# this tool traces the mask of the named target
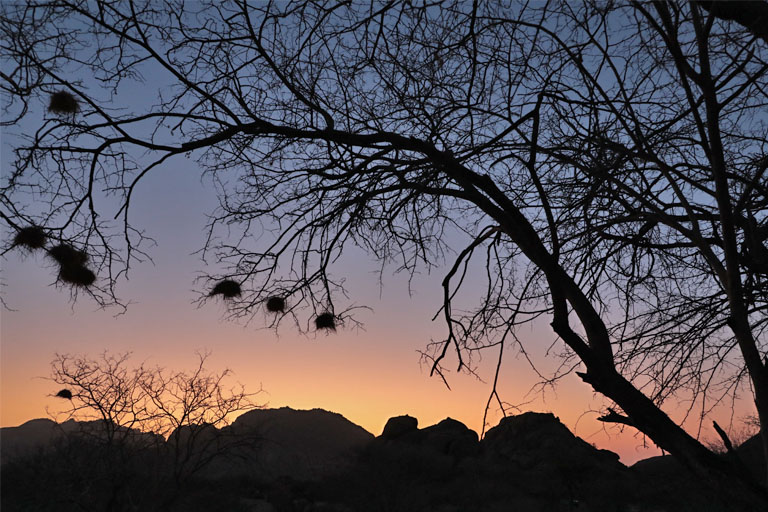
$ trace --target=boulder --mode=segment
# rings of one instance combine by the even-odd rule
[[[393,440],[418,430],[418,419],[407,415],[403,415],[390,418],[387,422],[380,437],[387,440]]]
[[[479,442],[477,433],[469,429],[462,423],[451,418],[446,418],[437,424],[421,430],[423,437],[420,444],[433,448],[441,453],[455,457],[460,458],[477,454],[479,450]]]
[[[619,504],[628,504],[634,501],[637,487],[628,470],[612,452],[598,449],[576,436],[551,413],[526,412],[522,414],[504,418],[496,427],[490,429],[481,442],[484,464],[490,471],[500,475],[505,475],[542,510],[606,510]]]
[[[389,451],[390,455],[407,456],[406,454],[420,453],[422,457],[427,456],[447,456],[456,459],[479,454],[479,442],[477,433],[469,429],[462,423],[451,418],[447,418],[436,424],[419,430],[416,418],[406,415],[390,418],[385,426],[381,436],[375,442],[376,449]],[[392,445],[390,441],[397,441],[396,445]]]
[[[629,471],[612,452],[598,449],[576,436],[551,413],[528,412],[519,415],[506,417],[495,427],[489,430],[481,442],[483,465],[490,472],[504,478],[523,495],[527,495],[535,505],[529,510],[583,510],[588,511],[625,510],[625,505],[637,502],[638,486]]]
[[[526,412],[522,414],[503,418],[499,425],[489,430],[482,441],[483,449],[489,457],[506,461],[523,470],[540,469],[564,469],[570,472],[578,472],[581,468],[592,470],[617,471],[626,469],[619,461],[617,455],[606,450],[599,450],[576,436],[551,413]]]

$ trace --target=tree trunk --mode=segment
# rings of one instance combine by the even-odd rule
[[[655,403],[617,372],[611,350],[610,338],[605,323],[577,284],[546,248],[531,224],[511,201],[500,198],[500,204],[504,209],[502,215],[494,207],[485,207],[486,212],[497,220],[502,228],[534,264],[545,272],[553,304],[553,329],[584,363],[588,372],[580,376],[597,391],[612,400],[622,408],[638,429],[661,447],[679,460],[725,500],[726,509],[738,503],[744,510],[767,511],[768,507],[768,493],[760,484],[741,477],[728,462],[710,451],[667,416]],[[571,329],[568,320],[569,303],[586,331],[586,340]],[[471,171],[460,166],[453,166],[454,175],[465,179],[472,176]],[[499,190],[487,183],[479,183],[492,198]],[[465,187],[468,192],[472,192],[471,187]],[[482,208],[483,201],[477,201]]]
[[[746,510],[763,511],[768,510],[768,493],[756,480],[742,479],[729,461],[713,453],[674,422],[642,392],[614,370],[593,367],[580,377],[597,391],[617,403],[632,420],[635,426],[661,448],[675,457],[727,501],[727,508],[733,510]]]

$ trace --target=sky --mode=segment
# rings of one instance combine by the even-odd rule
[[[193,160],[178,157],[157,168],[141,182],[133,200],[133,222],[158,242],[149,252],[154,261],[136,265],[118,288],[119,297],[130,304],[125,314],[113,309],[103,310],[84,296],[73,302],[67,289],[55,287],[55,268],[43,255],[11,251],[0,262],[3,297],[9,309],[0,310],[0,426],[15,426],[33,418],[54,417],[64,406],[53,396],[59,388],[49,380],[50,364],[56,353],[97,356],[105,350],[114,353],[132,352],[132,361],[181,370],[194,366],[199,352],[211,352],[207,367],[216,372],[229,368],[248,391],[262,390],[255,400],[267,407],[321,408],[339,413],[378,436],[389,417],[406,414],[417,417],[422,428],[451,416],[480,433],[496,355],[488,352],[478,368],[481,380],[470,375],[448,373],[449,389],[420,364],[418,350],[446,335],[442,321],[430,321],[441,302],[444,268],[414,278],[409,287],[407,276],[384,273],[382,287],[376,260],[352,251],[335,267],[343,273],[354,303],[372,308],[356,313],[364,329],[341,328],[335,334],[301,334],[288,322],[278,332],[265,328],[269,319],[258,316],[246,324],[227,320],[225,306],[215,300],[199,308],[195,280],[207,266],[195,253],[203,246],[206,217],[218,204],[212,185],[201,178],[201,170]],[[524,360],[509,350],[502,367],[499,390],[502,399],[511,404],[527,404],[519,409],[554,413],[574,433],[599,447],[617,452],[625,464],[661,453],[632,429],[608,426],[596,420],[605,410],[606,402],[573,374],[565,378],[553,389],[530,393],[538,378]],[[541,369],[554,369],[558,362],[545,355],[556,338],[547,327],[534,327],[520,335]],[[5,127],[2,133],[2,173],[9,169],[16,134],[39,127],[40,117],[33,116],[20,126]],[[156,90],[150,85],[122,91],[136,105],[155,101],[143,92]],[[488,427],[496,424],[502,415],[496,407],[490,410]],[[738,429],[738,420],[750,412],[747,407],[733,416]],[[667,409],[675,418],[681,413],[673,406]]]
[[[441,321],[430,321],[440,303],[442,271],[416,276],[409,288],[406,276],[385,273],[382,287],[377,262],[358,253],[341,262],[354,302],[371,307],[356,314],[364,329],[342,328],[334,334],[301,334],[289,323],[276,332],[266,327],[268,318],[257,316],[248,324],[227,320],[224,304],[212,301],[200,308],[195,302],[195,279],[206,266],[195,253],[204,241],[205,214],[215,208],[216,196],[190,160],[178,159],[159,169],[137,190],[134,221],[158,242],[150,253],[155,262],[136,265],[118,289],[120,298],[131,303],[124,315],[113,309],[102,310],[85,297],[73,302],[67,289],[54,287],[55,269],[43,255],[12,252],[2,262],[3,295],[10,309],[0,311],[0,426],[15,426],[33,418],[55,416],[64,405],[52,395],[59,389],[49,379],[50,363],[56,353],[82,354],[94,357],[106,350],[112,353],[132,352],[132,360],[175,369],[192,368],[199,352],[210,351],[209,370],[232,369],[235,379],[251,391],[261,390],[255,401],[269,407],[320,408],[336,412],[378,435],[389,417],[406,413],[417,418],[423,427],[452,416],[480,433],[496,355],[488,352],[480,363],[480,379],[467,375],[447,374],[451,390],[419,363],[418,351],[432,339],[441,339],[445,332]],[[555,389],[529,393],[537,378],[526,362],[510,351],[504,362],[499,386],[502,399],[513,404],[529,403],[520,409],[554,413],[576,434],[599,447],[614,450],[627,463],[660,453],[633,430],[619,431],[596,420],[606,403],[575,376],[566,377]],[[547,328],[533,329],[522,336],[543,369],[557,364],[544,354],[555,338]],[[498,408],[490,409],[489,426],[495,425],[501,417]],[[4,143],[3,163],[7,165],[8,151]]]

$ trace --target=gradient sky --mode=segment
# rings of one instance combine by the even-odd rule
[[[155,262],[136,265],[118,289],[120,298],[131,303],[126,313],[115,317],[119,310],[101,310],[85,297],[73,303],[67,289],[54,287],[55,268],[42,254],[24,255],[15,250],[0,261],[3,298],[11,309],[0,312],[0,426],[11,426],[55,413],[62,404],[51,396],[59,389],[46,378],[55,352],[96,356],[105,350],[115,353],[131,351],[135,362],[146,362],[175,369],[186,369],[195,364],[197,351],[211,351],[208,368],[216,372],[228,367],[251,392],[263,388],[257,400],[270,407],[321,408],[337,412],[377,435],[389,417],[406,413],[418,418],[423,427],[450,416],[480,432],[496,354],[487,352],[479,370],[484,382],[468,375],[449,374],[450,391],[419,362],[418,352],[432,339],[443,339],[444,325],[430,320],[441,302],[443,272],[417,276],[409,288],[407,276],[384,273],[384,287],[380,287],[377,262],[353,251],[335,267],[343,271],[353,302],[372,307],[372,311],[361,310],[356,317],[366,325],[364,330],[341,329],[335,334],[302,335],[287,322],[278,333],[264,328],[268,320],[258,316],[246,325],[225,320],[225,307],[214,301],[199,309],[195,303],[195,279],[206,266],[195,253],[204,243],[205,216],[218,204],[212,187],[202,180],[195,161],[179,157],[154,170],[139,186],[135,194],[132,217],[135,225],[159,242],[149,253]],[[600,447],[618,452],[625,464],[660,453],[629,428],[623,431],[596,421],[607,403],[574,375],[563,379],[555,389],[530,394],[537,377],[525,361],[510,350],[502,368],[500,391],[502,399],[513,404],[527,403],[523,410],[552,411],[576,434]],[[520,334],[542,369],[553,369],[558,362],[545,357],[555,338],[547,327]],[[40,119],[32,117],[21,126],[7,127],[2,134],[2,173],[10,169],[15,134],[35,128]],[[127,92],[134,105],[155,98],[138,96],[154,87],[136,86]],[[752,408],[741,405],[733,419],[735,427]],[[491,427],[501,417],[496,407],[490,413]],[[724,412],[720,423],[728,426],[731,417]],[[703,433],[704,438],[714,438],[714,433]]]
[[[426,426],[451,416],[480,431],[496,353],[487,353],[481,366],[482,383],[472,376],[449,374],[450,391],[437,377],[429,378],[429,368],[420,366],[417,352],[431,339],[442,339],[443,324],[429,321],[440,301],[442,272],[415,278],[410,297],[406,277],[385,274],[384,287],[380,288],[376,262],[355,254],[342,263],[354,301],[372,307],[372,312],[362,310],[357,316],[365,325],[365,330],[343,329],[332,335],[318,334],[301,335],[288,323],[278,333],[264,328],[267,319],[257,317],[248,325],[227,321],[223,304],[212,302],[199,309],[195,304],[194,279],[205,264],[192,253],[201,247],[206,213],[215,206],[215,193],[199,179],[199,170],[189,161],[181,159],[162,168],[143,183],[135,209],[136,224],[145,228],[159,243],[151,252],[155,263],[137,265],[119,289],[121,298],[132,303],[125,314],[116,316],[116,310],[102,310],[85,298],[72,303],[67,289],[55,288],[55,270],[43,255],[9,254],[3,263],[4,297],[13,311],[3,310],[1,332],[0,425],[11,426],[56,412],[61,404],[51,396],[58,388],[45,378],[55,352],[97,356],[101,351],[132,352],[135,363],[144,361],[179,370],[193,366],[197,351],[212,351],[208,367],[215,372],[229,367],[249,390],[264,388],[257,401],[271,407],[322,408],[338,412],[377,435],[390,416],[409,413]],[[643,448],[643,439],[629,429],[622,433],[595,420],[605,403],[574,375],[565,379],[552,391],[528,394],[537,377],[523,360],[510,351],[503,368],[500,390],[503,399],[511,403],[531,402],[523,409],[554,412],[571,429],[589,442],[618,452],[625,463],[659,453],[655,448]],[[549,330],[531,331],[523,336],[544,368],[556,362],[547,362],[544,352],[554,339]],[[499,421],[499,412],[495,407],[489,416],[492,425]]]

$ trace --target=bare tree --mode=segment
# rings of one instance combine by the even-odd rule
[[[137,496],[130,483],[133,474],[152,475],[150,483],[158,488],[155,498],[160,497],[154,505],[159,510],[169,509],[189,481],[216,460],[238,448],[251,445],[254,438],[241,434],[235,435],[224,428],[238,415],[258,407],[253,399],[257,393],[247,393],[241,385],[230,387],[226,383],[231,371],[212,373],[204,367],[209,354],[200,354],[196,367],[191,371],[169,371],[160,367],[130,366],[129,354],[111,355],[106,352],[96,359],[83,356],[57,355],[52,364],[51,380],[68,392],[59,394],[71,404],[53,416],[60,422],[65,418],[77,420],[81,428],[67,435],[77,443],[85,440],[89,446],[98,448],[98,457],[106,467],[102,476],[107,479],[111,491],[104,504],[103,510],[121,510],[137,500],[153,494],[143,487]]]
[[[400,270],[411,271],[453,258],[443,284],[446,338],[424,352],[440,376],[449,350],[458,355],[458,369],[470,370],[477,350],[514,348],[528,354],[517,327],[545,318],[564,344],[563,364],[552,380],[576,369],[584,381],[616,404],[602,419],[631,425],[725,492],[744,492],[745,500],[764,504],[765,490],[730,476],[728,467],[663,411],[670,396],[687,396],[702,419],[712,405],[751,392],[762,426],[768,425],[768,369],[766,359],[768,151],[765,118],[768,49],[754,26],[706,3],[549,2],[532,6],[450,2],[418,7],[398,2],[370,5],[324,2],[251,3],[243,2],[36,2],[3,6],[4,87],[10,99],[7,118],[15,122],[60,91],[69,95],[77,107],[49,112],[41,128],[16,150],[16,166],[3,185],[0,215],[17,233],[29,226],[43,226],[51,240],[88,248],[98,264],[98,285],[82,287],[103,302],[114,300],[114,282],[141,253],[143,237],[128,221],[135,184],[177,155],[196,155],[221,194],[204,251],[228,267],[210,283],[225,278],[238,286],[228,299],[233,316],[252,316],[274,296],[285,302],[274,323],[310,311],[342,323],[350,319],[342,284],[331,264],[353,244]],[[142,73],[162,74],[167,79],[154,104],[125,110],[111,106],[122,85],[142,80]],[[462,285],[475,258],[485,265],[486,294],[479,306],[462,306]],[[118,212],[100,212],[103,191],[119,197]],[[91,83],[74,79],[77,68],[93,75]],[[46,198],[47,207],[28,207],[30,197]],[[768,428],[762,430],[767,451]]]

